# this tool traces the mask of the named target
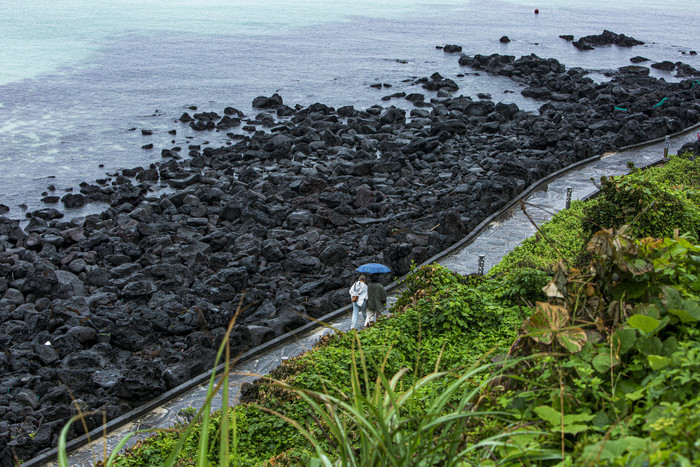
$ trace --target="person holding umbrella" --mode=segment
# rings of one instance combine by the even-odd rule
[[[351,329],[358,329],[358,326],[365,322],[365,311],[367,304],[367,295],[366,274],[361,274],[358,279],[349,290],[349,293],[351,297],[352,307]]]
[[[376,280],[374,274],[378,274],[391,272],[390,268],[384,265],[377,263],[368,263],[357,268],[358,272],[368,273],[370,276],[370,280],[367,286],[367,293],[366,316],[364,325],[366,326],[371,322],[376,321],[378,314],[382,312],[386,307],[387,298],[386,291],[383,285]]]
[[[387,298],[386,291],[383,285],[377,281],[373,275],[370,275],[369,283],[367,286],[367,294],[368,296],[366,308],[366,316],[364,326],[368,326],[371,322],[376,321],[378,316],[386,307]]]

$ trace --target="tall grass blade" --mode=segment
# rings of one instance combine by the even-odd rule
[[[164,463],[164,467],[171,467],[175,464],[180,453],[187,439],[192,432],[199,417],[202,416],[202,423],[200,429],[200,437],[198,446],[198,450],[197,466],[207,466],[208,430],[209,426],[211,402],[225,381],[229,381],[226,377],[231,369],[229,364],[225,369],[224,375],[216,386],[214,385],[216,378],[216,372],[212,371],[204,405],[200,408],[178,440],[171,453]],[[242,305],[245,294],[241,297],[237,310],[230,321],[226,332],[220,345],[215,359],[214,368],[218,366],[221,357],[230,339],[230,335],[234,325],[242,309]]]
[[[59,436],[58,445],[58,462],[60,467],[69,467],[70,465],[68,459],[66,447],[67,441],[67,435],[70,428],[72,424],[80,418],[83,414],[79,414],[72,417],[68,422],[62,429]]]
[[[209,400],[204,405],[199,437],[197,460],[197,467],[207,467],[208,463],[207,456],[208,452],[209,430],[211,401]],[[210,391],[213,384],[213,382],[210,387]]]
[[[222,401],[221,414],[219,464],[221,466],[228,465],[229,455],[229,379],[230,357],[230,343],[227,341],[225,357],[225,370],[226,368],[222,392]]]

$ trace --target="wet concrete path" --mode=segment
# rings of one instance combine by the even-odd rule
[[[605,155],[601,159],[567,173],[548,184],[545,190],[537,191],[525,199],[527,213],[537,225],[544,223],[565,207],[568,187],[572,189],[572,200],[583,199],[597,191],[596,183],[604,176],[628,174],[627,161],[633,161],[636,167],[644,167],[663,158],[664,142],[643,148]],[[468,274],[477,272],[479,264],[479,256],[484,255],[484,272],[499,263],[503,256],[527,238],[535,234],[536,230],[518,205],[488,226],[473,242],[441,261],[439,263],[460,274]],[[669,153],[674,154],[682,144],[695,139],[695,133],[673,141]]]
[[[596,187],[591,178],[599,180],[601,176],[618,175],[628,173],[627,162],[632,160],[637,167],[646,166],[662,158],[664,150],[664,141],[644,147],[605,155],[600,159],[573,170],[552,181],[546,186],[530,194],[525,200],[528,204],[528,213],[537,224],[541,224],[565,207],[567,188],[572,187],[572,199],[581,199],[596,191]],[[494,220],[481,232],[475,240],[437,262],[461,274],[477,273],[479,265],[479,256],[485,256],[485,272],[498,263],[503,256],[524,240],[535,233],[535,229],[517,205]],[[183,409],[201,407],[206,396],[206,382],[156,408],[150,412],[110,433],[107,438],[98,439],[72,452],[69,458],[70,466],[91,466],[103,458],[103,451],[109,453],[122,437],[133,431],[145,429],[165,428],[180,420],[178,413]],[[276,347],[244,363],[234,367],[232,371],[231,397],[237,399],[242,384],[253,381],[258,376],[267,374],[288,358],[302,354],[311,348],[321,335],[333,331],[327,328],[320,328],[307,332],[296,339]],[[671,139],[669,153],[673,154],[685,143],[697,139],[695,130]],[[341,331],[350,330],[350,315],[346,314],[340,318],[332,321],[328,325]],[[214,408],[220,407],[220,397],[214,401]],[[393,293],[389,299],[390,305],[397,299]]]

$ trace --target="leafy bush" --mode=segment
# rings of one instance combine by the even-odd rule
[[[625,224],[630,225],[635,236],[642,237],[655,237],[672,236],[676,228],[682,233],[688,233],[697,240],[700,234],[700,190],[697,184],[700,177],[700,157],[693,160],[680,157],[673,157],[666,166],[655,170],[633,171],[630,175],[622,177],[602,177],[600,186],[601,196],[587,206],[584,212],[588,222],[588,229],[592,232],[603,227],[620,227]]]
[[[513,355],[537,353],[541,356],[534,365],[521,366],[517,377],[505,384],[501,396],[493,396],[491,406],[514,411],[524,423],[532,423],[549,431],[549,435],[538,438],[538,447],[560,448],[562,461],[568,454],[572,464],[594,465],[694,464],[700,460],[695,442],[678,442],[678,438],[696,440],[700,435],[700,419],[692,409],[700,389],[700,295],[700,248],[683,238],[632,240],[621,232],[608,230],[597,233],[587,246],[594,258],[588,267],[581,269],[566,269],[561,262],[547,288],[551,303],[538,306],[538,310],[526,323],[522,336],[512,350]]]
[[[483,292],[460,276],[438,265],[429,265],[417,270],[407,279],[410,299],[415,300],[416,294],[412,292],[417,289],[419,295],[424,291],[430,291],[412,304],[414,309],[422,316],[421,322],[423,331],[426,336],[433,336],[445,333],[454,334],[473,335],[485,329],[495,329],[502,323],[501,309],[492,295]],[[404,301],[399,299],[398,306],[402,305]]]
[[[539,232],[534,236],[527,239],[521,244],[505,255],[501,261],[488,272],[490,277],[509,273],[524,268],[545,270],[550,272],[554,263],[563,256],[568,260],[579,262],[583,254],[583,247],[591,234],[583,227],[584,217],[584,203],[576,200],[571,203],[571,208],[555,214],[551,220],[539,227]]]
[[[666,164],[643,171],[645,179],[658,183],[663,183],[685,189],[689,189],[697,192],[700,185],[700,155],[695,156],[690,153],[677,156],[672,154]],[[637,174],[637,170],[633,169],[633,174]]]
[[[507,303],[520,304],[524,302],[531,303],[546,299],[542,290],[551,278],[551,274],[538,269],[526,268],[517,269],[498,281],[501,285],[498,296]]]

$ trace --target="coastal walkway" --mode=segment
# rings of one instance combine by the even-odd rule
[[[517,199],[512,201],[503,209],[488,218],[459,243],[425,263],[436,262],[461,274],[469,274],[479,272],[479,259],[483,256],[483,271],[487,272],[507,253],[537,231],[519,207],[519,201],[527,202],[527,212],[538,225],[550,219],[557,212],[565,208],[567,189],[571,187],[572,199],[583,199],[597,191],[595,182],[602,176],[620,175],[628,172],[627,162],[631,161],[638,167],[644,167],[658,161],[663,157],[665,142],[661,139],[616,152],[581,161],[534,184]],[[170,391],[149,404],[108,423],[106,437],[102,437],[103,427],[90,433],[92,441],[86,445],[86,439],[77,438],[68,444],[70,466],[93,466],[112,450],[123,436],[137,430],[165,428],[182,419],[179,414],[182,409],[202,407],[205,397],[210,373]],[[309,351],[322,335],[337,330],[345,332],[350,328],[349,305],[322,318],[326,326],[311,323],[243,354],[231,372],[231,399],[237,401],[241,386],[267,374],[285,360]],[[671,137],[669,153],[675,153],[684,144],[696,139],[696,132],[700,124]],[[55,465],[55,452],[48,452],[24,464],[28,466]],[[390,304],[396,300],[397,283],[388,287]],[[220,407],[221,401],[217,396],[213,404],[214,409]],[[140,439],[137,434],[130,442]]]

